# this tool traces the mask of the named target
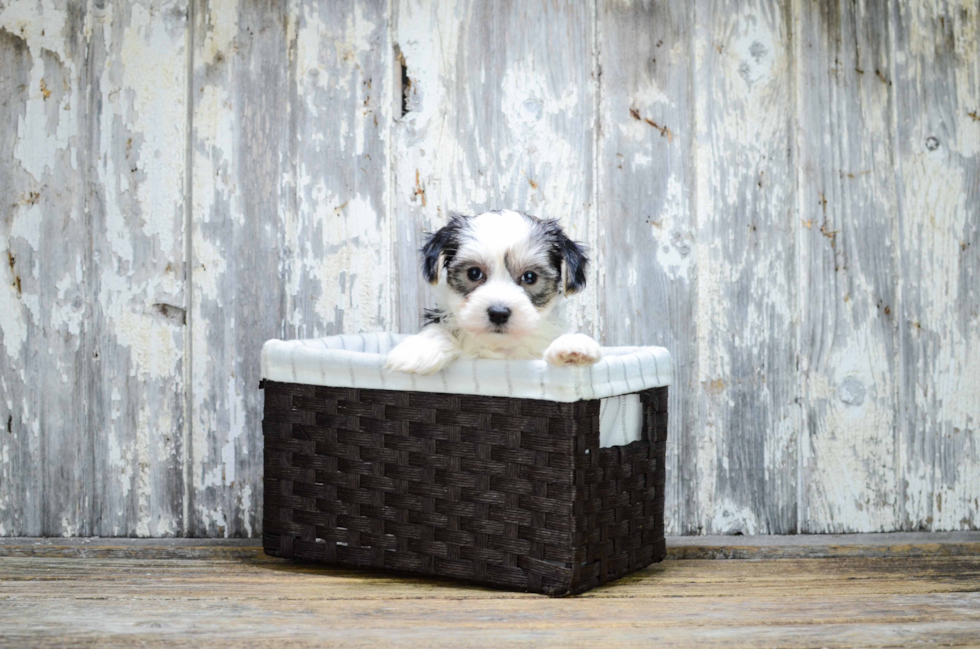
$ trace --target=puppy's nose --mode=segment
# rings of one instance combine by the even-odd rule
[[[492,306],[488,308],[488,316],[491,323],[498,325],[502,325],[506,323],[511,313],[511,309],[503,306]]]

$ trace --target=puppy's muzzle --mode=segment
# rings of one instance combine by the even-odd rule
[[[490,306],[487,311],[489,321],[493,324],[498,326],[506,324],[511,315],[511,309],[503,306]]]

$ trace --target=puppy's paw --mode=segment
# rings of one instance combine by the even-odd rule
[[[416,335],[405,339],[387,354],[385,368],[389,372],[400,372],[426,375],[435,373],[442,369],[445,365],[455,358],[455,354],[447,350],[444,345],[433,339],[422,335]]]
[[[601,349],[598,343],[585,334],[565,334],[554,340],[544,353],[544,358],[550,363],[556,365],[592,365],[601,359]]]

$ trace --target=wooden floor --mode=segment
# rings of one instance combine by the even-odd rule
[[[980,646],[980,532],[937,535],[874,535],[847,537],[787,537],[779,539],[705,538],[671,540],[668,560],[641,573],[579,597],[563,599],[312,566],[264,557],[255,542],[0,540],[0,646],[152,645],[167,644],[286,647],[311,644],[460,646],[549,645],[703,647]]]

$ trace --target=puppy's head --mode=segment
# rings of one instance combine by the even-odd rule
[[[507,210],[487,212],[474,216],[452,215],[447,225],[430,236],[423,249],[422,271],[426,280],[439,288],[441,306],[459,327],[477,336],[520,338],[533,332],[562,296],[575,293],[585,287],[588,259],[581,246],[569,239],[555,220],[546,220]]]

